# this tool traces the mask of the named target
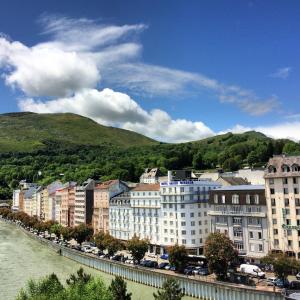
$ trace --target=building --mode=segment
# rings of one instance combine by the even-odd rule
[[[129,240],[133,236],[132,215],[132,209],[130,201],[131,201],[131,195],[129,191],[126,191],[111,198],[109,202],[109,233],[114,237],[121,240]]]
[[[37,187],[37,184],[33,183],[27,183],[26,180],[21,180],[19,183],[19,189],[13,191],[13,201],[12,210],[15,211],[25,211],[24,194],[26,190],[33,187]]]
[[[167,182],[160,183],[161,203],[161,228],[160,243],[165,248],[171,245],[177,244],[185,246],[190,254],[202,254],[205,240],[209,233],[210,226],[208,213],[209,209],[208,198],[209,200],[209,191],[222,186],[218,183],[213,181],[199,180],[174,180],[174,179],[169,171],[169,178]]]
[[[157,184],[140,184],[130,191],[131,197],[130,202],[132,210],[132,217],[131,221],[132,231],[132,235],[135,234],[142,239],[148,239],[150,244],[149,252],[160,253],[160,245],[161,243],[160,238],[161,234],[160,230],[161,228],[160,224],[161,214],[161,208],[160,201],[161,203],[160,190],[160,184],[156,183]]]
[[[35,192],[36,194],[37,188],[33,186],[31,187],[30,187],[24,191],[24,212],[30,216],[32,216],[36,215],[36,204],[34,196]]]
[[[74,221],[75,207],[75,192],[76,182],[67,182],[60,188],[57,191],[58,198],[56,197],[55,202],[55,203],[58,207],[58,199],[59,197],[60,201],[60,214],[59,216],[61,225],[69,227],[74,227],[75,223]],[[56,214],[56,218],[58,217]]]
[[[89,179],[82,184],[83,185],[77,186],[75,188],[75,207],[74,218],[75,226],[77,226],[82,223],[87,225],[88,224],[92,224],[93,209],[94,203],[94,194],[95,182],[93,179]]]
[[[266,196],[268,211],[268,218],[270,242],[270,249],[274,252],[283,252],[290,256],[300,259],[300,196],[299,192],[300,188],[300,156],[283,156],[275,156],[269,160],[265,173],[265,182]]]
[[[159,169],[160,168],[151,168],[153,169],[146,168],[144,173],[140,176],[140,183],[153,184],[157,183],[159,181],[159,177],[163,175]]]
[[[228,186],[243,185],[247,185],[248,183],[248,181],[240,177],[228,176],[220,176],[216,181],[222,185],[223,186]]]
[[[254,262],[256,262],[268,253],[268,241],[267,210],[264,185],[239,185],[235,186],[226,186],[210,191],[209,203],[211,207],[208,213],[211,217],[210,230],[212,232],[220,232],[226,234],[233,242],[241,257],[244,257]]]
[[[109,232],[109,202],[111,198],[120,193],[128,190],[128,186],[122,181],[118,180],[110,180],[96,185],[94,191],[94,205],[92,222],[93,226],[95,232],[103,231],[105,232]]]

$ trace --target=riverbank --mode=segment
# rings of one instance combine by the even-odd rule
[[[61,281],[64,281],[70,274],[75,272],[82,266],[81,264],[61,256],[36,240],[28,237],[28,235],[13,224],[7,223],[0,219],[0,300],[14,300],[19,290],[23,287],[30,278],[37,279],[41,277],[52,273],[56,273]],[[127,281],[128,290],[133,293],[132,300],[153,300],[153,294],[157,289],[152,287],[139,284],[131,281]],[[108,285],[115,276],[95,270],[84,265],[85,272],[102,278],[104,282]],[[192,300],[193,298],[184,296],[184,300]]]

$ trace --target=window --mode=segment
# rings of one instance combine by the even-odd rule
[[[290,214],[290,209],[285,209],[285,214],[288,215]]]
[[[181,216],[182,218],[185,217],[185,213],[181,213]]]
[[[195,230],[191,230],[191,235],[195,235]]]
[[[181,226],[186,226],[186,222],[181,222]]]
[[[285,206],[289,206],[289,199],[287,198],[285,199],[284,200]]]
[[[207,216],[207,212],[204,212],[204,216]]]
[[[293,177],[293,184],[297,184],[298,182],[298,178],[297,177]]]
[[[168,238],[166,236],[164,239],[165,242],[168,242]]]
[[[195,239],[192,239],[191,242],[193,244],[195,244]]]
[[[184,239],[182,239],[182,244],[185,245],[186,244],[186,240]]]
[[[225,204],[226,200],[226,196],[224,195],[222,195],[221,199],[221,203],[224,204]]]
[[[201,226],[202,225],[202,221],[200,221],[197,223]]]
[[[190,213],[190,217],[193,218],[194,217],[194,213]]]
[[[217,204],[218,202],[218,195],[216,193],[214,196],[214,203]]]
[[[246,204],[250,204],[251,202],[250,196],[248,193],[246,196]]]
[[[199,239],[200,244],[202,244],[202,238]]]
[[[255,204],[259,204],[259,195],[257,194],[255,195],[254,196],[254,202]]]
[[[185,207],[185,205],[183,204],[181,204],[181,208],[184,209]]]
[[[191,226],[195,226],[195,221],[191,221]]]
[[[186,235],[186,230],[182,230],[181,234],[184,235]]]
[[[278,234],[278,229],[273,229],[273,234],[276,235]]]
[[[299,194],[299,188],[294,188],[294,194]]]
[[[295,198],[295,204],[296,206],[300,206],[300,199],[299,198]]]
[[[164,229],[164,233],[167,233],[168,231],[168,229]]]
[[[300,224],[300,220],[298,218],[297,222],[297,226],[299,226]]]
[[[272,214],[276,214],[276,209],[274,208],[272,208]]]
[[[199,229],[199,234],[202,234],[202,229]]]
[[[201,217],[201,212],[198,212],[198,217]]]
[[[274,225],[278,224],[277,223],[277,219],[272,219],[273,226]]]
[[[263,250],[263,245],[261,244],[257,245],[259,246],[258,249],[259,252],[262,252]]]
[[[251,230],[249,233],[249,238],[252,239],[254,238],[253,232]]]
[[[270,194],[273,194],[271,195],[275,194],[275,189],[274,188],[270,188]]]
[[[284,184],[288,184],[288,178],[284,178],[282,179],[283,183]]]
[[[271,206],[276,206],[276,203],[274,198],[271,198]]]
[[[292,240],[288,240],[288,246],[291,247],[292,247]]]
[[[291,230],[287,230],[287,235],[290,236],[292,235],[292,231]]]
[[[278,239],[274,239],[274,246],[278,246],[279,244],[279,240]]]
[[[272,184],[270,185],[274,184],[274,179],[272,178],[269,179],[269,184]]]
[[[240,230],[235,230],[234,233],[234,237],[242,237],[243,236],[243,232]]]
[[[296,215],[300,215],[300,209],[296,209]]]
[[[164,216],[166,217],[167,216],[167,212],[164,212]]]
[[[172,228],[170,231],[171,234],[174,234],[174,230]]]
[[[284,194],[288,194],[288,188],[284,188]]]
[[[290,219],[286,219],[286,225],[291,225],[291,220]]]
[[[181,193],[184,192],[184,187],[180,187],[180,191]]]
[[[258,239],[262,239],[262,233],[260,232],[258,232]]]
[[[239,195],[235,194],[233,195],[232,196],[232,203],[235,204],[239,204]]]
[[[233,217],[233,221],[232,219],[233,223],[234,224],[242,224],[242,218],[240,217]]]

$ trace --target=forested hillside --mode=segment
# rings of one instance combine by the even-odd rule
[[[145,167],[160,167],[164,173],[168,169],[192,168],[198,170],[205,170],[220,167],[226,170],[235,170],[244,166],[263,166],[271,155],[284,153],[293,154],[300,154],[300,144],[287,140],[275,140],[256,132],[249,132],[241,134],[235,134],[229,133],[194,142],[178,144],[167,144],[159,143],[133,132],[102,126],[86,118],[72,114],[44,115],[20,113],[0,116],[0,199],[11,198],[11,190],[17,186],[19,180],[36,181],[42,184],[47,184],[56,179],[64,181],[73,180],[81,182],[88,178],[103,179],[118,178],[130,181],[137,181]],[[41,121],[41,117],[46,116],[49,121]],[[58,122],[55,126],[49,119]],[[76,118],[81,125],[76,124]],[[42,175],[37,175],[40,170]],[[35,121],[30,120],[32,116]]]

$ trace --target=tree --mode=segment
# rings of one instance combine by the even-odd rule
[[[171,246],[168,248],[169,260],[170,264],[175,266],[177,271],[182,272],[186,266],[187,262],[187,252],[186,248],[182,245],[183,246],[180,246],[177,244],[173,246]]]
[[[77,225],[79,226],[74,227],[73,232],[72,234],[75,240],[80,244],[85,241],[89,239],[93,234],[93,228],[84,224]]]
[[[280,279],[286,279],[293,269],[297,269],[296,270],[300,268],[300,265],[298,261],[294,258],[289,257],[285,254],[281,253],[270,253],[262,259],[262,262],[267,264],[271,264],[273,266],[274,272]]]
[[[147,240],[141,239],[137,236],[135,235],[128,241],[127,246],[127,248],[130,253],[132,256],[135,262],[139,263],[144,257],[146,252],[147,252],[149,244],[149,241]]]
[[[85,284],[91,279],[91,275],[84,272],[83,268],[81,267],[77,272],[77,274],[71,274],[69,278],[66,281],[67,285],[73,286],[74,285],[79,283],[80,284]]]
[[[54,234],[58,237],[60,237],[62,233],[63,227],[61,224],[55,223],[57,224],[52,225],[50,228],[50,233]]]
[[[196,153],[193,157],[193,162],[192,160],[193,167],[194,169],[199,170],[203,168],[203,163],[202,154],[200,151]]]
[[[96,245],[101,252],[103,252],[106,248],[106,244],[107,236],[108,234],[103,231],[98,232],[100,233],[95,234],[93,238],[95,242]]]
[[[121,278],[123,277],[117,276],[113,279],[109,288],[109,289],[112,293],[113,297],[114,300],[131,300],[131,297],[132,293],[127,293],[127,284],[124,279]]]
[[[211,272],[214,272],[219,280],[223,280],[227,278],[227,272],[229,264],[238,256],[237,252],[234,248],[233,242],[225,235],[221,233],[217,232],[215,233],[211,233],[206,240],[204,248],[204,254],[208,261],[208,265]]]
[[[117,239],[109,235],[105,240],[106,249],[107,249],[109,255],[112,256],[118,251],[123,249],[123,244]]]
[[[69,227],[62,227],[61,231],[61,235],[62,235],[64,239],[68,241],[69,240],[73,237],[74,233],[73,228]]]
[[[181,300],[184,295],[177,281],[171,278],[172,279],[168,279],[163,283],[162,290],[158,290],[156,295],[155,292],[153,295],[155,300]]]

